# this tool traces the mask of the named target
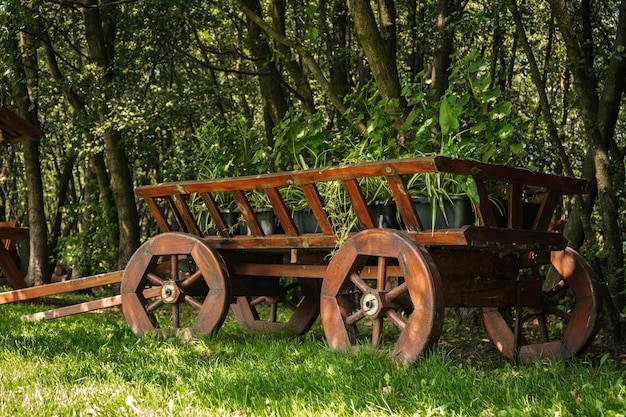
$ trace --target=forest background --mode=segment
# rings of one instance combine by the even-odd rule
[[[158,182],[245,175],[342,163],[432,154],[442,154],[591,179],[590,195],[563,202],[568,221],[565,231],[571,246],[581,251],[601,277],[606,324],[616,342],[621,343],[626,303],[624,266],[626,134],[623,93],[626,75],[626,0],[556,0],[380,0],[314,1],[252,0],[219,1],[137,0],[5,1],[0,5],[0,102],[44,130],[44,140],[0,148],[0,220],[22,217],[32,234],[22,257],[30,286],[49,281],[53,264],[69,265],[77,277],[122,268],[143,239],[158,233],[146,207],[134,198],[133,187]]]

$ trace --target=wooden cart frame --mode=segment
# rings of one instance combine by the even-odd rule
[[[305,333],[320,314],[328,344],[344,351],[361,345],[388,352],[400,363],[410,364],[436,343],[441,333],[444,307],[482,307],[486,329],[499,350],[510,359],[566,358],[581,353],[592,341],[598,325],[599,297],[595,275],[583,258],[568,246],[562,234],[551,230],[556,209],[562,205],[562,196],[585,192],[586,181],[483,163],[438,156],[384,161],[244,177],[169,183],[139,187],[134,192],[146,203],[162,233],[146,241],[132,256],[121,278],[121,295],[107,304],[121,303],[126,318],[134,333],[185,331],[207,335],[219,329],[230,307],[241,324],[247,329]],[[481,201],[473,205],[475,220],[473,224],[433,230],[420,216],[407,184],[414,175],[430,175],[443,172],[473,178]],[[390,191],[400,227],[396,229],[380,227],[362,190],[364,181],[375,177],[384,182]],[[323,183],[331,183],[342,188],[358,226],[345,235],[333,224],[320,189]],[[303,194],[319,228],[310,234],[299,228],[292,209],[285,203],[284,192],[295,189]],[[263,227],[260,214],[251,204],[251,193],[260,191],[268,198],[277,228],[271,234]],[[231,195],[248,232],[238,235],[217,200],[223,194]],[[524,224],[525,197],[528,189],[543,191],[528,229]],[[214,227],[216,235],[205,235],[207,218]],[[115,282],[115,273],[104,275]]]

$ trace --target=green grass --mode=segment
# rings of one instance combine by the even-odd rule
[[[305,337],[293,339],[267,334],[251,334],[241,329],[231,314],[218,334],[184,343],[174,339],[162,340],[149,337],[138,338],[131,332],[119,310],[112,309],[105,313],[89,313],[47,322],[22,322],[20,316],[46,309],[32,304],[0,305],[0,416],[370,416],[614,416],[626,415],[626,368],[617,356],[604,356],[601,360],[589,357],[562,362],[542,362],[529,365],[515,365],[504,360],[478,329],[470,335],[453,330],[446,331],[438,348],[408,369],[400,367],[384,356],[365,351],[347,354],[333,350],[326,345],[319,323]]]

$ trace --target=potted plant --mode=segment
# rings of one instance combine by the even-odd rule
[[[275,215],[270,203],[269,199],[264,191],[255,189],[250,191],[247,196],[248,200],[259,223],[265,235],[271,234],[275,232],[276,224],[276,220]],[[240,217],[239,228],[239,233],[242,235],[250,235],[252,234],[248,226],[243,217]]]
[[[472,201],[478,201],[470,196],[477,197],[476,186],[470,178],[464,176],[441,172],[413,174],[407,185],[418,215],[424,227],[429,225],[431,230],[445,228],[458,228],[464,225],[473,224],[476,218],[472,205]]]

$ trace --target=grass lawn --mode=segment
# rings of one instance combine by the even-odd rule
[[[44,322],[22,322],[20,316],[50,308],[33,304],[0,305],[0,416],[406,416],[626,416],[626,366],[623,356],[616,352],[608,353],[601,340],[595,341],[591,355],[563,362],[541,362],[528,365],[513,364],[504,359],[488,340],[480,325],[475,330],[459,329],[451,318],[437,348],[409,369],[399,367],[385,356],[363,351],[346,355],[327,347],[319,321],[303,338],[289,338],[277,335],[248,333],[239,326],[231,312],[219,334],[184,343],[174,339],[137,338],[130,330],[118,308]]]

